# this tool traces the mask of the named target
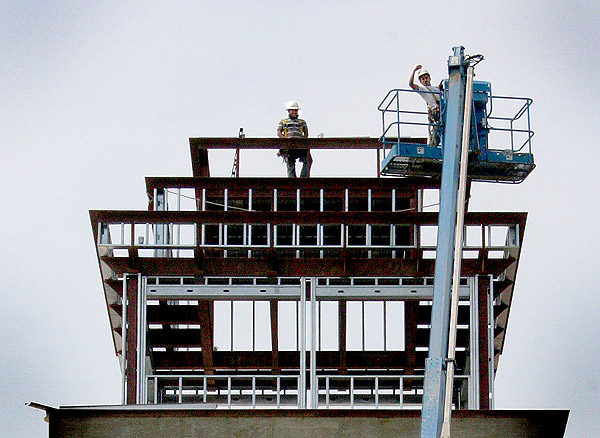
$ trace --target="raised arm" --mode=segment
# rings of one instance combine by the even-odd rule
[[[418,86],[414,83],[414,77],[416,72],[422,68],[422,65],[416,65],[411,73],[410,77],[409,78],[409,84],[410,88],[414,90],[418,90]]]

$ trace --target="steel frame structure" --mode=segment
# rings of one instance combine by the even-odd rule
[[[90,216],[114,343],[123,371],[124,404],[184,402],[212,403],[221,407],[354,408],[418,408],[421,404],[424,366],[428,346],[436,241],[438,213],[422,211],[422,190],[439,188],[439,180],[423,178],[388,179],[384,178],[210,178],[208,167],[209,148],[281,148],[289,145],[278,139],[234,139],[190,138],[194,177],[146,177],[149,211],[90,211]],[[487,410],[493,406],[493,378],[503,346],[526,219],[526,213],[467,212],[461,281],[455,407]],[[270,347],[262,351],[253,347],[215,349],[215,328],[224,318],[215,307],[246,303],[252,316],[251,330],[267,330]],[[400,323],[403,340],[402,348],[365,348],[370,336],[365,326],[365,306],[379,306],[383,337],[392,335],[390,306],[399,305],[404,315]],[[377,149],[377,140],[336,138],[305,141],[306,146]],[[295,346],[291,349],[281,349],[285,302],[295,307]],[[336,339],[337,347],[329,350],[321,348],[323,332]],[[182,210],[181,196],[191,197],[189,210]],[[255,309],[261,301],[268,310],[259,317]],[[335,322],[333,331],[323,325],[328,318]],[[237,323],[232,315],[225,325]],[[361,348],[348,347],[357,341]]]

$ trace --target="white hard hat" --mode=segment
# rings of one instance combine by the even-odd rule
[[[298,110],[300,109],[299,105],[297,101],[289,101],[286,105],[286,110],[290,110],[294,109]]]
[[[424,75],[426,75],[424,74],[430,75],[428,71],[425,69],[420,69],[418,76],[418,78],[419,78]]]

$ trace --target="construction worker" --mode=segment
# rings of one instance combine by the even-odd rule
[[[431,147],[439,144],[440,138],[440,133],[438,129],[440,121],[440,103],[441,93],[443,90],[442,82],[440,82],[439,86],[431,86],[431,77],[428,71],[422,68],[422,65],[416,65],[413,70],[409,78],[409,85],[413,90],[418,91],[420,96],[425,100],[428,110],[429,132],[429,143]],[[418,71],[419,84],[415,84],[414,79],[415,73]]]
[[[306,121],[298,117],[300,107],[297,101],[289,101],[286,106],[288,113],[288,117],[280,121],[278,127],[277,132],[278,138],[308,138],[308,129]],[[312,158],[308,149],[280,149],[277,155],[282,156],[287,166],[287,171],[288,177],[296,178],[295,164],[297,159],[303,164],[300,177],[308,177],[312,163]]]

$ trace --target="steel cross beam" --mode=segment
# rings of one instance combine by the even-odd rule
[[[439,438],[444,418],[444,403],[446,388],[446,360],[448,356],[448,344],[450,317],[450,303],[455,239],[460,156],[462,140],[463,116],[465,100],[465,60],[463,47],[454,47],[453,54],[448,60],[449,78],[446,93],[446,115],[443,142],[443,151],[442,174],[440,193],[440,207],[438,227],[430,337],[428,357],[426,361],[422,412],[421,417],[421,438]]]

